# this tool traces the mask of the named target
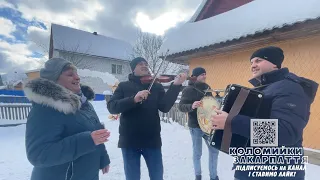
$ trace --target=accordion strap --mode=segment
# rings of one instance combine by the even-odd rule
[[[239,113],[245,101],[248,96],[250,90],[242,88],[241,89],[230,111],[225,123],[224,131],[222,139],[221,150],[227,153],[229,152],[229,148],[231,143],[232,134],[231,127],[231,122],[234,117],[235,116]],[[237,127],[240,128],[242,127]]]

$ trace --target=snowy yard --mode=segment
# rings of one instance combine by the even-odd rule
[[[191,144],[191,139],[188,130],[177,124],[167,124],[163,123],[162,126],[163,153],[164,169],[164,180],[181,180],[194,179],[193,172]],[[1,147],[0,152],[0,180],[29,180],[32,167],[26,158],[25,151],[24,141],[25,125],[21,125],[14,127],[0,127],[0,134]],[[105,175],[101,175],[101,180],[124,180],[123,162],[120,149],[117,147],[119,121],[108,121],[108,110],[107,112],[105,101],[101,101],[92,103],[99,115],[101,121],[105,123],[107,129],[111,130],[111,136],[110,141],[106,143],[107,148],[111,161],[111,168],[109,173]],[[233,180],[233,175],[234,171],[231,170],[233,158],[220,152],[218,172],[221,180]],[[318,180],[317,175],[320,170],[319,166],[308,164],[307,167],[307,175],[306,180]],[[209,173],[207,167],[208,162],[207,159],[208,156],[205,144],[203,144],[203,157],[202,166],[204,179],[209,179]],[[142,161],[142,176],[141,180],[148,180],[148,173],[143,158]]]

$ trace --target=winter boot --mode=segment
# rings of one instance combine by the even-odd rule
[[[196,175],[196,176],[195,180],[201,180],[201,178],[202,180],[201,175]]]

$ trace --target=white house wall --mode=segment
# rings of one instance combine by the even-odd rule
[[[80,64],[79,63],[78,68],[85,69],[89,69],[94,71],[107,72],[111,74],[112,74],[112,68],[112,64],[121,65],[122,65],[122,74],[113,74],[119,81],[126,81],[128,78],[128,74],[131,73],[130,64],[129,66],[129,61],[116,60],[107,58],[97,57],[92,56],[76,55],[71,55],[67,52],[59,52],[55,50],[53,53],[53,57],[68,57],[72,56],[74,58],[78,59],[82,59],[81,61],[86,63]],[[84,66],[89,65],[86,67]]]

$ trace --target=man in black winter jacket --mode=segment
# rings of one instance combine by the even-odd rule
[[[186,74],[180,74],[174,81],[166,93],[161,83],[154,83],[150,91],[148,91],[149,83],[145,84],[140,81],[141,76],[149,75],[149,71],[147,61],[143,58],[139,57],[132,60],[130,64],[133,73],[129,75],[129,80],[119,84],[113,95],[110,99],[107,105],[108,109],[111,114],[117,114],[121,113],[119,132],[120,133],[118,147],[122,150],[126,180],[140,180],[140,157],[143,156],[146,162],[149,172],[150,180],[163,180],[163,168],[161,148],[162,144],[161,139],[161,128],[160,123],[159,110],[165,113],[170,111],[176,100],[182,86],[181,85],[186,79]]]
[[[253,119],[276,119],[278,123],[276,138],[278,138],[278,143],[270,144],[276,147],[264,147],[263,141],[255,145],[257,141],[248,142],[248,148],[259,150],[269,148],[279,148],[277,147],[292,149],[302,148],[303,135],[303,131],[308,122],[310,113],[310,107],[315,97],[318,86],[315,82],[296,75],[292,73],[286,68],[280,68],[284,58],[283,50],[278,47],[271,46],[260,49],[253,53],[250,59],[251,63],[251,69],[253,76],[250,82],[256,89],[264,93],[264,98],[258,112],[258,117],[250,117],[240,114],[235,116],[231,122],[231,132],[249,138],[254,138],[250,131],[251,123],[254,124]],[[265,151],[267,153],[262,155],[271,159],[264,159],[262,164],[259,164],[258,159],[261,155],[250,153],[251,160],[257,160],[255,164],[251,163],[250,165],[260,165],[250,169],[244,169],[240,168],[242,163],[236,164],[240,161],[235,162],[235,179],[242,180],[253,179],[276,180],[274,179],[289,180],[304,180],[305,175],[304,166],[304,162],[302,158],[304,152],[294,151],[300,154],[295,154],[289,151],[283,151],[289,154],[284,154],[277,152],[269,154]],[[229,113],[217,110],[218,115],[212,117],[214,129],[224,129],[225,123]],[[270,140],[266,138],[272,126],[265,126],[261,131],[262,138],[260,140]],[[291,169],[290,177],[282,175]],[[287,155],[295,156],[299,159],[288,159]],[[299,170],[292,169],[292,167],[296,168],[304,167]],[[288,168],[286,169],[281,169],[280,166]],[[266,177],[266,172],[269,173],[269,177]],[[276,158],[275,162],[272,158]],[[289,166],[291,165],[299,165],[297,166]],[[270,177],[270,171],[272,174]]]
[[[193,68],[192,77],[196,77],[196,82],[189,81],[189,85],[184,89],[179,104],[179,110],[183,112],[188,112],[188,124],[192,140],[193,148],[193,160],[194,172],[197,180],[202,180],[201,171],[201,167],[202,145],[202,139],[204,132],[200,128],[197,118],[197,109],[201,104],[201,99],[205,96],[212,96],[212,92],[205,92],[208,88],[210,89],[209,85],[205,83],[206,77],[206,73],[205,69],[201,67],[198,67],[194,69]],[[218,180],[217,171],[217,167],[218,157],[219,151],[212,146],[208,145],[207,141],[205,141],[207,145],[209,152],[209,164],[210,180]]]

